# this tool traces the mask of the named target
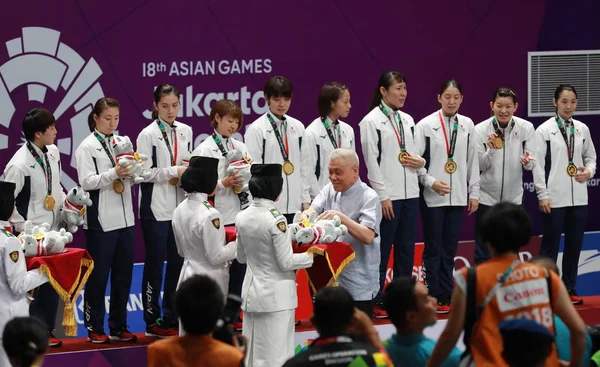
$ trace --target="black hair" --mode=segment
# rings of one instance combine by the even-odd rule
[[[180,92],[173,86],[169,84],[165,83],[158,86],[155,90],[153,95],[155,104],[158,104],[163,96],[171,95],[175,95],[180,100]],[[158,117],[158,112],[155,107],[152,112],[152,117],[151,117],[154,122]]]
[[[491,207],[484,215],[479,225],[479,231],[481,234],[481,239],[484,244],[488,244],[495,249],[498,256],[510,252],[516,252],[528,243],[532,235],[532,224],[529,216],[522,206],[506,202],[501,202]]]
[[[88,117],[88,125],[90,132],[94,131],[96,127],[96,123],[94,118],[94,114],[98,116],[106,109],[113,107],[120,108],[119,102],[112,98],[105,97],[98,99]]]
[[[577,92],[574,86],[573,86],[569,84],[560,84],[556,89],[554,95],[554,100],[558,101],[560,97],[560,94],[565,91],[570,91],[574,93],[576,98],[577,98]]]
[[[409,311],[417,311],[418,307],[417,300],[414,292],[416,283],[413,278],[406,276],[401,276],[394,279],[389,283],[384,293],[384,307],[393,324],[398,328],[404,327],[406,323],[406,313]]]
[[[318,98],[318,106],[320,117],[325,118],[332,110],[331,103],[337,103],[344,91],[348,90],[347,86],[341,83],[337,82],[333,82],[324,85],[321,89]]]
[[[186,333],[194,335],[204,335],[210,333],[215,327],[223,311],[225,302],[223,293],[216,281],[206,275],[194,275],[181,283],[175,295],[175,310]]]
[[[292,98],[293,92],[293,86],[289,79],[285,77],[281,76],[273,76],[267,80],[264,87],[264,91],[265,99],[274,97],[277,98],[277,97]]]
[[[383,97],[380,90],[382,86],[385,90],[389,90],[393,83],[393,81],[400,83],[406,83],[406,79],[403,75],[398,72],[394,71],[389,71],[384,73],[380,76],[378,81],[378,85],[373,94],[372,100],[369,109],[369,111],[378,106],[379,106]]]
[[[503,341],[502,357],[510,367],[529,367],[542,366],[552,352],[553,340],[551,336],[546,337],[534,336],[527,331],[516,331],[502,332],[501,334]]]
[[[517,96],[515,92],[514,92],[509,88],[498,88],[494,93],[492,98],[492,102],[495,102],[497,98],[510,98],[512,99],[514,104],[517,104]]]
[[[458,89],[461,95],[463,95],[462,86],[456,79],[448,79],[444,81],[440,87],[439,94],[440,96],[444,94],[445,91],[449,88],[453,87]]]
[[[41,321],[32,317],[16,317],[9,321],[5,327],[2,336],[2,345],[9,359],[14,366],[23,367],[30,367],[40,356],[44,354],[48,346],[48,327]]]
[[[23,123],[22,129],[25,137],[28,141],[33,141],[37,132],[45,133],[47,129],[56,123],[56,120],[51,112],[45,109],[41,108],[34,108],[27,113],[24,118]]]
[[[318,291],[315,297],[314,306],[314,313],[312,321],[321,337],[331,337],[345,334],[347,329],[353,320],[355,305],[353,298],[347,290],[341,287],[333,286],[329,286]]]

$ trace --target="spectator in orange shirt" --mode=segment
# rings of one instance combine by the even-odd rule
[[[465,358],[469,358],[464,365],[491,366],[508,366],[502,356],[502,339],[497,325],[502,321],[518,318],[532,319],[548,329],[554,335],[554,312],[562,319],[571,332],[571,366],[582,366],[582,358],[586,343],[585,335],[586,331],[584,323],[571,303],[569,295],[563,283],[557,275],[537,265],[529,263],[521,263],[518,258],[518,249],[528,243],[533,233],[529,216],[521,206],[505,202],[492,206],[479,223],[482,242],[487,244],[494,258],[476,267],[476,275],[465,268],[455,274],[455,284],[453,294],[453,308],[445,328],[438,341],[427,366],[436,367],[442,363],[456,343],[463,329],[471,337],[464,342],[468,349]],[[555,346],[546,362],[546,366],[558,366],[558,359]],[[475,321],[465,317],[465,313],[468,308],[474,309]],[[469,305],[467,299],[475,290],[473,303]],[[465,324],[466,319],[471,322],[472,328]],[[474,290],[467,286],[468,282],[474,285]]]
[[[186,335],[162,340],[152,343],[148,348],[148,367],[183,367],[200,366],[223,367],[244,367],[244,355],[237,344],[237,338],[232,338],[234,346],[226,344],[213,338],[212,333],[224,309],[224,297],[218,284],[211,278],[205,275],[194,275],[180,285],[175,296],[175,310],[180,319],[180,324],[185,331]]]

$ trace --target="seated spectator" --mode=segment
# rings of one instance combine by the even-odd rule
[[[555,313],[554,317],[555,329],[555,341],[559,360],[563,362],[570,362],[571,358],[570,331],[564,323]],[[560,277],[560,273],[556,264],[552,259],[542,256],[536,256],[529,260],[529,262],[539,265],[553,272]],[[589,360],[591,358],[592,344],[591,334],[587,333],[586,347],[583,358],[584,362]]]
[[[46,325],[36,318],[30,317],[16,317],[9,321],[5,327],[2,336],[2,341],[3,347],[10,362],[12,367],[37,367],[42,366],[44,358],[44,354],[48,346],[48,331]]]
[[[497,325],[503,321],[516,318],[524,318],[533,319],[554,334],[554,312],[566,324],[571,334],[571,365],[581,367],[586,343],[586,330],[585,325],[572,303],[566,287],[557,275],[535,264],[520,262],[518,254],[520,248],[528,243],[532,234],[532,228],[529,216],[521,206],[506,202],[501,202],[491,207],[483,217],[479,224],[482,243],[488,246],[492,255],[491,259],[469,271],[465,267],[455,274],[455,284],[452,297],[453,307],[444,330],[438,340],[427,366],[434,367],[440,366],[454,347],[463,330],[468,338],[465,342],[467,349],[461,365],[494,366],[507,366],[502,354],[501,343],[502,339]],[[554,367],[559,363],[557,353],[553,350],[545,365]],[[467,319],[466,311],[470,311]]]
[[[437,300],[429,294],[427,288],[422,284],[409,277],[397,277],[385,288],[384,299],[384,307],[398,332],[383,344],[395,366],[425,366],[435,346],[435,341],[423,335],[423,330],[436,323]],[[444,367],[459,366],[461,351],[455,347],[442,365]]]
[[[180,284],[175,296],[175,310],[180,319],[180,324],[187,335],[162,340],[152,343],[148,348],[148,367],[176,367],[199,366],[232,367],[244,367],[244,355],[239,348],[222,342],[212,338],[212,333],[224,309],[225,299],[219,286],[216,281],[206,275],[194,275]],[[233,337],[232,343],[237,346],[237,339]]]
[[[314,314],[311,320],[317,330],[319,337],[311,343],[307,349],[287,361],[283,367],[297,367],[311,366],[319,367],[330,366],[334,367],[359,366],[393,366],[382,346],[380,339],[369,317],[363,312],[355,308],[355,302],[348,291],[340,287],[327,287],[322,289],[316,294],[314,304]]]
[[[498,326],[499,330],[502,337],[503,345],[502,355],[509,367],[541,367],[545,366],[547,358],[552,354],[554,338],[548,329],[533,320],[525,319],[511,319],[501,322]]]

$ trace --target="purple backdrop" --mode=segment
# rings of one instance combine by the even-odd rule
[[[161,2],[104,0],[100,2],[68,1],[57,3],[25,0],[10,3],[3,14],[11,14],[0,25],[0,44],[16,39],[0,52],[0,125],[0,166],[4,166],[21,142],[21,120],[27,110],[41,105],[53,111],[62,106],[58,119],[59,141],[65,174],[63,182],[69,189],[76,179],[72,152],[88,132],[85,121],[91,102],[104,94],[121,101],[120,134],[135,139],[140,130],[149,123],[143,112],[151,108],[153,87],[167,81],[179,88],[183,97],[180,120],[192,125],[198,143],[209,130],[208,116],[211,101],[223,97],[242,99],[246,122],[250,122],[265,110],[261,91],[266,78],[276,74],[288,76],[296,86],[290,114],[307,124],[317,116],[316,97],[321,84],[335,80],[345,82],[351,90],[353,108],[347,121],[355,127],[366,112],[377,79],[384,70],[398,70],[407,76],[409,94],[405,110],[417,120],[437,109],[436,95],[442,80],[453,76],[462,82],[466,98],[460,111],[477,122],[489,117],[489,97],[498,86],[509,86],[518,92],[521,103],[516,115],[527,118],[527,51],[600,48],[600,24],[591,17],[600,13],[600,3],[588,1],[580,7],[571,3],[567,9],[559,0],[505,1],[412,2],[382,1],[373,6],[357,1],[202,1]],[[528,192],[525,201],[540,232],[536,195]],[[586,116],[582,120],[589,124],[596,142],[600,136],[599,116]],[[17,61],[19,45],[24,52],[41,56],[34,62]],[[473,219],[469,218],[463,227],[462,239],[473,238]],[[590,186],[590,204],[594,208],[600,199],[596,188]],[[592,220],[596,210],[590,210],[587,230],[600,229]],[[139,234],[136,261],[143,261],[143,245]],[[28,30],[23,27],[42,27],[50,30]],[[53,73],[47,82],[40,73]],[[78,234],[78,244],[83,246],[83,238]],[[530,119],[537,124],[544,119]],[[9,102],[15,105],[12,115]],[[4,87],[9,94],[1,95]]]

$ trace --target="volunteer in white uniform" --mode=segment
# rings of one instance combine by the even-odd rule
[[[88,341],[97,344],[109,343],[111,339],[130,342],[135,342],[138,338],[127,329],[127,306],[132,278],[135,242],[134,217],[131,184],[131,168],[116,165],[112,146],[113,134],[119,123],[119,103],[111,98],[101,98],[96,103],[88,118],[88,123],[92,133],[82,141],[75,153],[79,182],[82,188],[90,194],[93,205],[87,208],[84,226],[88,251],[94,260],[95,267],[89,278],[85,288],[84,303],[85,325],[88,331]],[[105,302],[105,295],[109,274],[111,279],[109,319],[110,336],[104,334]]]
[[[407,96],[406,81],[403,75],[393,70],[381,75],[370,106],[370,111],[359,124],[362,150],[371,186],[377,193],[381,202],[382,218],[380,227],[381,235],[381,260],[379,268],[379,291],[373,313],[376,318],[386,318],[387,314],[382,306],[387,267],[392,247],[394,245],[394,257],[393,276],[411,276],[414,262],[414,248],[416,241],[419,190],[417,169],[424,166],[424,160],[417,155],[415,147],[415,126],[413,118],[400,110],[404,105]]]
[[[264,367],[281,366],[294,355],[294,312],[298,305],[294,270],[310,267],[313,262],[313,254],[293,254],[292,245],[285,218],[276,208],[275,204],[281,192],[283,181],[281,174],[282,166],[278,164],[255,164],[251,166],[252,177],[249,183],[253,201],[249,208],[239,213],[236,220],[237,236],[237,260],[248,265],[242,291],[242,309],[244,313],[243,334],[249,341],[246,353],[247,357],[246,367]]]
[[[232,100],[220,100],[212,107],[210,115],[211,125],[214,130],[211,137],[206,138],[193,152],[191,156],[203,156],[217,158],[219,162],[218,169],[218,185],[213,200],[215,208],[222,216],[222,224],[226,227],[235,225],[235,219],[238,213],[250,205],[250,196],[248,192],[240,192],[239,187],[243,180],[241,174],[234,172],[228,175],[227,170],[229,163],[227,156],[228,152],[235,150],[240,151],[247,162],[252,162],[248,149],[244,143],[234,138],[234,134],[240,131],[243,125],[243,114],[241,108]],[[242,285],[246,269],[245,264],[240,264],[235,258],[229,268],[229,293],[241,296]],[[235,327],[242,328],[237,322]]]
[[[50,111],[40,108],[35,108],[28,112],[23,121],[23,132],[26,142],[17,151],[6,166],[4,173],[5,180],[16,184],[14,195],[16,209],[10,220],[15,229],[16,234],[22,232],[26,220],[32,221],[34,225],[49,224],[52,230],[58,230],[60,223],[60,211],[63,205],[65,194],[60,182],[61,172],[60,152],[54,143],[57,135],[56,120]],[[63,342],[54,337],[53,332],[55,327],[59,296],[49,283],[35,289],[34,300],[30,306],[30,313],[44,322],[49,330],[49,347],[60,347]]]
[[[304,200],[309,196],[310,200],[303,203],[303,209],[308,208],[312,200],[318,195],[322,188],[330,182],[328,168],[329,156],[334,149],[341,148],[348,148],[355,151],[355,137],[353,127],[339,119],[347,117],[350,111],[350,92],[346,85],[336,82],[323,85],[318,98],[318,107],[320,116],[316,119],[306,128],[303,143],[301,160],[304,190]]]
[[[173,217],[173,227],[178,250],[184,261],[178,283],[178,285],[193,275],[204,274],[211,276],[220,286],[225,296],[228,294],[229,262],[235,258],[236,242],[225,243],[225,233],[220,213],[208,202],[208,196],[212,196],[217,186],[217,169],[219,160],[215,158],[196,156],[191,158],[189,167],[182,177],[181,184],[188,197],[176,208]]]
[[[29,298],[27,292],[49,281],[48,277],[45,273],[41,273],[38,269],[27,271],[23,252],[20,241],[4,228],[0,228],[0,297],[2,301],[0,305],[0,335],[2,335],[6,324],[13,318],[29,315]],[[14,208],[14,193],[17,186],[11,182],[0,181],[0,220],[5,221],[10,218]],[[4,348],[0,348],[0,366],[11,366]]]
[[[174,336],[178,334],[178,322],[173,307],[173,299],[183,260],[177,251],[171,222],[173,211],[185,199],[185,193],[178,184],[179,179],[187,167],[183,165],[183,158],[191,152],[193,137],[192,128],[181,122],[175,121],[180,107],[180,93],[176,88],[168,84],[161,84],[154,92],[154,108],[152,116],[153,121],[139,133],[137,140],[137,152],[146,155],[151,158],[143,162],[144,170],[151,172],[151,178],[140,184],[139,211],[145,246],[145,260],[142,284],[142,300],[144,311],[144,320],[146,324],[146,335],[156,337]],[[167,261],[161,310],[159,299],[161,292],[165,254]]]
[[[534,181],[541,210],[543,214],[544,232],[539,255],[551,258],[556,262],[558,254],[561,232],[565,233],[562,267],[562,278],[571,297],[571,301],[576,304],[583,304],[583,299],[577,295],[576,288],[577,271],[587,217],[587,207],[588,203],[587,182],[596,173],[596,153],[589,129],[583,122],[572,118],[577,106],[577,92],[572,85],[561,85],[556,88],[553,102],[556,109],[556,116],[549,119],[540,125],[536,131],[536,156],[537,164],[534,170]]]
[[[250,154],[256,163],[270,164],[275,163],[282,165],[283,189],[280,199],[275,205],[278,210],[291,222],[295,213],[302,209],[302,203],[308,201],[309,197],[304,197],[301,170],[301,148],[305,129],[303,124],[298,120],[286,114],[290,107],[293,93],[293,85],[287,78],[280,76],[274,76],[267,80],[264,90],[264,97],[269,107],[268,111],[256,120],[247,128],[244,138]]]
[[[477,211],[479,200],[479,166],[475,151],[474,125],[471,119],[457,113],[463,98],[461,85],[453,78],[442,83],[438,97],[441,109],[422,119],[416,126],[416,141],[418,154],[423,156],[427,163],[424,169],[420,170],[420,182],[424,185],[423,200],[421,207],[425,246],[423,254],[423,270],[425,274],[425,282],[431,295],[438,299],[438,313],[449,313],[451,306],[451,296],[454,284],[453,275],[455,257],[458,244],[465,206],[469,215]]]
[[[479,161],[480,179],[480,201],[476,216],[476,222],[480,223],[484,215],[491,206],[502,201],[507,201],[518,205],[522,204],[523,190],[522,169],[531,171],[535,165],[535,128],[529,121],[513,116],[518,106],[516,94],[510,88],[499,88],[494,93],[490,106],[494,115],[475,126],[475,145],[477,157]],[[479,232],[479,224],[475,228],[476,247],[474,259],[477,265],[490,259],[491,255],[486,245],[481,242]]]

